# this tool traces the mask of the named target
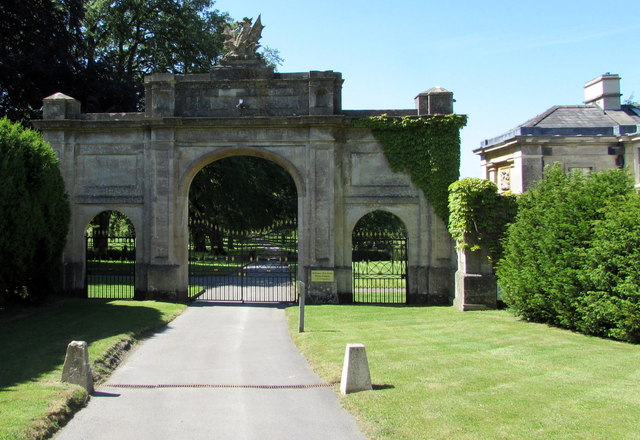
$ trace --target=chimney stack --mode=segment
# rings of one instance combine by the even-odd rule
[[[620,88],[620,76],[617,74],[606,73],[586,83],[584,87],[585,104],[594,104],[605,110],[620,110],[621,106],[620,97],[621,97]]]
[[[418,111],[418,115],[449,114],[453,114],[453,93],[439,86],[437,86],[419,94],[415,99],[415,104]]]

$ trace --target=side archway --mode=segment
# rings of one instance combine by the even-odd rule
[[[365,215],[357,222],[352,232],[352,302],[357,303],[390,304],[407,304],[409,290],[408,269],[407,229],[403,221],[395,215],[387,211],[377,210]]]
[[[114,299],[131,299],[136,298],[136,237],[135,228],[129,217],[119,211],[111,210],[106,210],[95,215],[85,228],[85,260],[84,293],[87,298]]]

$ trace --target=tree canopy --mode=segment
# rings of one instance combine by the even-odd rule
[[[223,54],[223,39],[222,31],[230,16],[215,9],[213,0],[8,0],[0,3],[0,13],[3,17],[3,28],[0,32],[0,114],[15,120],[29,120],[38,116],[43,98],[59,91],[82,101],[85,112],[140,111],[143,104],[143,75],[155,72],[188,73],[206,72]]]
[[[42,105],[42,99],[56,92],[73,93],[76,76],[79,72],[82,47],[82,20],[84,13],[82,0],[3,0],[0,4],[0,14],[3,20],[0,32],[0,116],[6,116],[13,120],[28,120],[36,117]]]
[[[271,226],[274,222],[295,220],[297,216],[297,191],[294,181],[285,169],[267,160],[256,157],[244,156],[237,156],[219,160],[203,168],[194,178],[189,192],[190,210],[189,215],[192,220],[205,220],[210,224],[223,229],[234,230],[246,230],[259,229]]]
[[[37,299],[55,289],[61,270],[61,257],[68,229],[70,209],[54,151],[44,142],[39,134],[3,118],[0,122],[0,193],[0,254],[2,261],[0,268],[0,304],[10,298]]]

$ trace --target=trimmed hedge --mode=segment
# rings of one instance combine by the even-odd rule
[[[64,190],[64,183],[57,165],[58,161],[54,152],[38,133],[2,118],[0,124],[0,207],[0,305],[13,297],[35,301],[42,298],[60,285],[61,257],[67,235],[70,212],[68,200]]]
[[[613,202],[602,210],[603,218],[594,222],[593,234],[590,247],[586,254],[586,264],[581,277],[581,281],[586,291],[577,304],[580,319],[576,326],[579,331],[589,334],[635,342],[640,342],[640,197],[635,193],[629,195],[622,200]]]
[[[640,256],[640,246],[626,247],[623,241],[635,239],[633,234],[640,233],[640,227],[631,228],[629,224],[640,216],[640,207],[629,172],[618,170],[601,171],[587,176],[577,173],[565,174],[558,165],[546,170],[544,179],[532,189],[518,198],[518,212],[515,222],[509,226],[504,243],[504,255],[498,265],[497,272],[505,303],[518,315],[528,320],[542,322],[590,334],[638,342],[638,326],[640,315],[633,289],[640,287],[635,278],[640,270],[635,262]]]

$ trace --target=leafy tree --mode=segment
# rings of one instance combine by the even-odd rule
[[[590,248],[594,221],[603,218],[602,208],[612,201],[629,193],[634,188],[628,173],[618,170],[601,171],[586,177],[580,173],[565,174],[559,165],[546,170],[545,177],[538,185],[518,198],[518,212],[515,222],[509,226],[504,243],[504,255],[497,268],[499,282],[504,291],[503,300],[517,314],[529,320],[544,322],[574,330],[580,320],[579,302],[583,291],[581,278],[587,254]]]
[[[75,77],[80,67],[80,53],[82,46],[81,23],[83,15],[83,0],[3,0],[0,4],[0,16],[2,16],[2,28],[0,32],[0,113],[14,120],[28,120],[37,116],[42,105],[42,99],[56,92],[73,94],[78,85]]]
[[[604,217],[594,223],[591,245],[586,254],[586,263],[581,275],[584,294],[579,300],[577,305],[580,317],[576,328],[585,333],[633,342],[640,342],[640,195],[631,193],[621,200],[611,203],[603,209]]]
[[[0,257],[2,261],[0,268],[0,303],[15,297],[32,300],[38,300],[57,287],[61,266],[61,257],[68,229],[70,211],[55,153],[42,139],[39,134],[3,118],[0,122],[0,186]]]
[[[89,0],[86,4],[86,15],[83,23],[87,74],[108,85],[101,98],[94,103],[97,111],[110,104],[114,107],[122,106],[121,111],[139,111],[142,99],[144,75],[156,72],[183,73],[207,72],[217,59],[222,55],[224,38],[222,32],[229,16],[213,8],[214,2],[210,0]],[[104,98],[111,96],[112,103],[105,102]]]
[[[228,15],[213,8],[215,2],[211,0],[9,0],[0,2],[3,25],[0,35],[0,112],[12,119],[28,120],[38,116],[43,98],[56,92],[62,92],[81,101],[86,112],[135,111],[142,109],[144,75],[155,72],[191,73],[206,72],[222,54],[224,38],[221,31],[229,20]]]
[[[385,211],[377,210],[364,216],[359,220],[354,228],[354,233],[359,234],[383,234],[387,233],[394,234],[406,234],[406,229],[404,224],[400,218],[395,215]]]
[[[193,224],[204,223],[207,227],[191,230],[196,232],[195,242],[200,251],[204,245],[204,237],[207,233],[214,248],[220,248],[222,238],[220,230],[246,231],[266,228],[277,222],[287,222],[297,218],[297,191],[293,180],[286,170],[271,162],[257,157],[243,157],[239,156],[222,159],[207,166],[198,173],[191,184],[189,195],[189,216]]]

